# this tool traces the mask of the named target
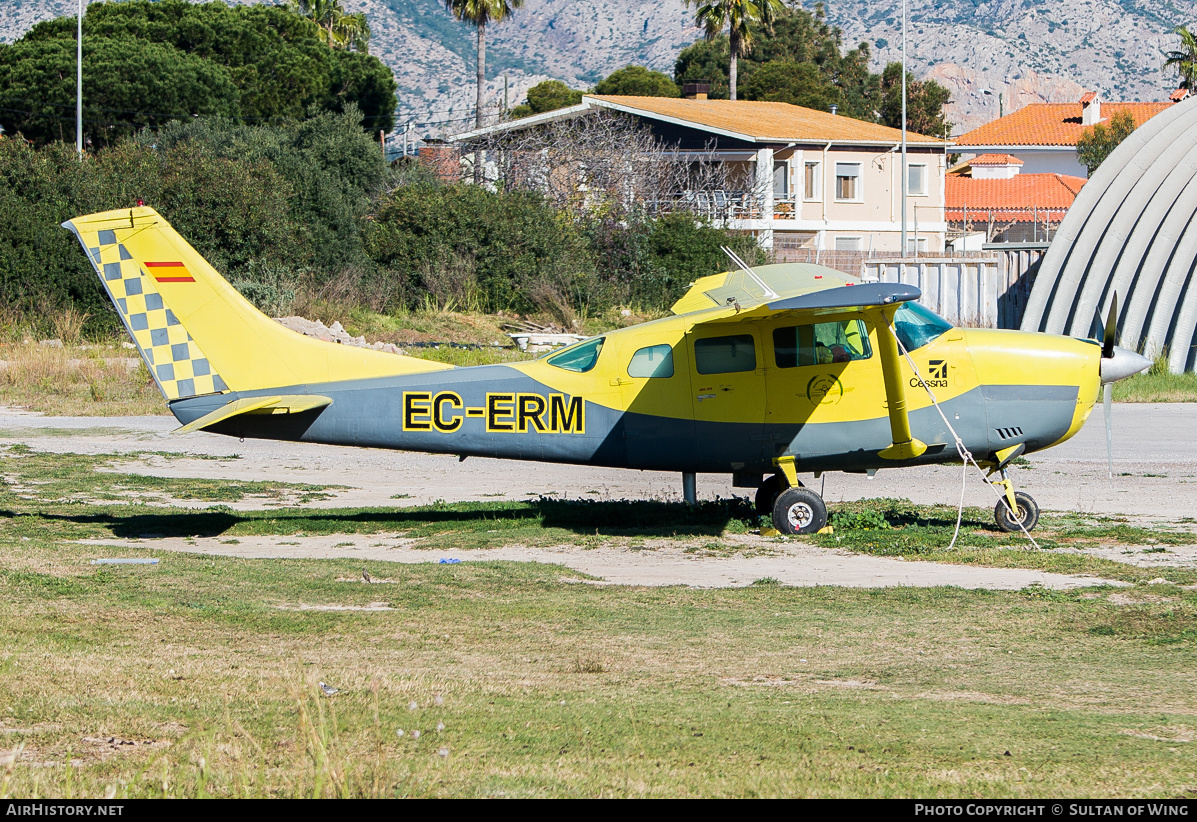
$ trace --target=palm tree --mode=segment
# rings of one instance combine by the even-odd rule
[[[515,9],[522,6],[524,0],[445,0],[446,7],[459,21],[473,23],[477,28],[477,89],[475,126],[480,129],[483,124],[483,104],[485,84],[485,26],[488,21],[502,22],[512,15]]]
[[[730,53],[729,76],[730,100],[737,100],[737,79],[738,57],[747,54],[752,45],[751,24],[760,23],[771,29],[774,17],[785,9],[781,0],[686,0],[687,5],[693,4],[698,6],[695,18],[696,23],[704,28],[706,40],[713,40],[721,34],[725,26],[729,26],[729,49]]]
[[[1181,50],[1167,52],[1165,67],[1175,65],[1181,77],[1180,88],[1193,90],[1197,83],[1197,37],[1184,26],[1178,26],[1173,32],[1181,37]]]
[[[343,50],[353,48],[360,52],[368,53],[369,48],[370,28],[364,13],[347,14],[341,4],[340,0],[289,0],[289,6],[296,14],[312,21],[319,26],[323,40],[331,48]]]

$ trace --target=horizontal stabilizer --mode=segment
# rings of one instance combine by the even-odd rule
[[[183,434],[203,429],[222,421],[244,414],[293,414],[324,407],[332,403],[331,398],[315,395],[282,395],[284,396],[252,397],[235,400],[173,431],[172,433]]]

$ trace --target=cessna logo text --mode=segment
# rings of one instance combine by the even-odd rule
[[[460,429],[467,418],[484,419],[487,433],[584,433],[584,405],[582,397],[553,393],[546,397],[540,394],[516,392],[500,393],[487,393],[484,406],[466,406],[458,393],[446,391],[434,394],[430,392],[403,392],[403,431],[433,431],[452,434]]]
[[[909,383],[911,387],[919,387],[923,385],[932,388],[940,387],[944,388],[948,387],[947,375],[949,366],[947,360],[930,360],[928,364],[928,377],[921,381],[918,377],[912,377]]]

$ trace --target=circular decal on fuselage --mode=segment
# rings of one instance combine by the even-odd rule
[[[837,404],[843,396],[844,390],[841,382],[836,376],[829,374],[814,376],[808,383],[806,390],[806,396],[813,404]]]

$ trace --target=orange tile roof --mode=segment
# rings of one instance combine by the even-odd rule
[[[1031,104],[1011,114],[981,126],[953,140],[958,147],[1014,146],[1075,146],[1078,139],[1087,127],[1082,124],[1080,103]],[[1125,111],[1130,113],[1138,126],[1173,104],[1170,102],[1101,103],[1102,121],[1106,122],[1116,114]]]
[[[1024,165],[1024,162],[1015,156],[1008,154],[982,154],[968,161],[968,165],[972,166],[979,165]]]
[[[779,102],[708,100],[602,95],[586,95],[585,99],[616,108],[684,122],[744,136],[754,141],[843,143],[896,145],[901,143],[901,131],[877,124]],[[909,144],[943,146],[943,140],[907,132],[907,140]]]
[[[977,179],[955,175],[946,176],[945,205],[946,220],[963,220],[966,207],[969,221],[987,220],[990,211],[999,212],[1002,219],[1021,221],[1050,219],[1057,222],[1072,204],[1086,180],[1082,178],[1054,173],[1021,174],[1009,179]]]

